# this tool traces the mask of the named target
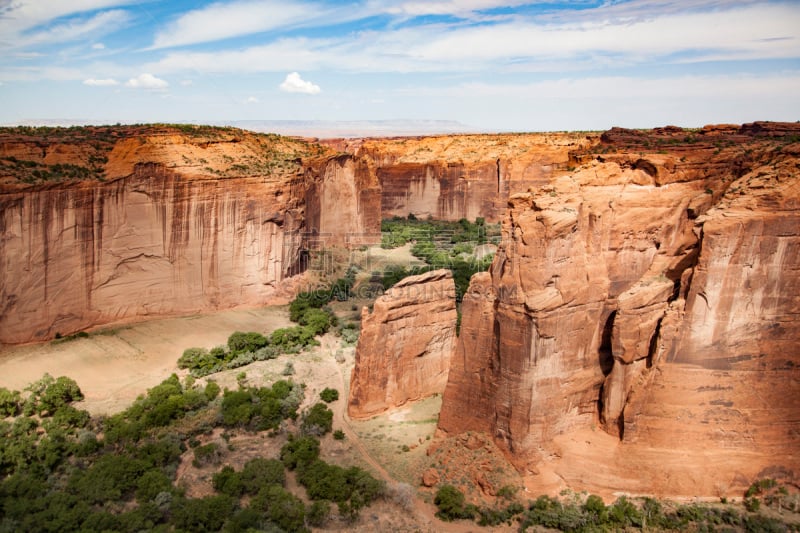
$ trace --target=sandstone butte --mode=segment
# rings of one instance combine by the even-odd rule
[[[365,418],[412,401],[443,392],[446,385],[450,360],[456,335],[455,284],[450,270],[438,270],[404,278],[376,300],[371,313],[367,307],[362,308],[361,332],[357,346],[348,399],[348,414],[354,418]]]
[[[489,272],[475,275],[462,305],[462,329],[453,349],[439,424],[442,436],[477,430],[490,436],[525,475],[531,491],[571,489],[678,496],[737,494],[758,475],[799,483],[800,391],[800,215],[800,124],[755,123],[688,130],[672,127],[645,131],[613,129],[601,135],[574,133],[440,136],[419,138],[328,140],[323,145],[232,130],[168,127],[84,129],[82,135],[22,135],[16,130],[0,133],[0,277],[0,342],[27,342],[119,320],[262,303],[291,294],[294,275],[304,269],[305,250],[328,243],[349,246],[374,242],[381,218],[411,214],[454,220],[479,216],[502,223],[504,238]],[[404,327],[425,327],[393,302],[378,304],[366,317],[350,403],[353,414],[365,417],[441,387],[437,371],[423,365],[446,358],[447,343],[437,341],[410,365],[408,357],[425,343],[387,345],[369,338],[400,339]],[[33,170],[71,163],[99,173],[104,179],[31,180]],[[438,305],[446,328],[446,302],[409,301],[409,309]]]

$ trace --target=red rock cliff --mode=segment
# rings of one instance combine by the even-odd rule
[[[762,124],[735,129],[711,127],[696,133],[669,127],[651,132],[611,130],[597,147],[572,153],[580,168],[551,178],[548,184],[511,197],[503,227],[504,239],[489,273],[475,275],[463,304],[463,318],[438,427],[449,434],[470,430],[487,431],[529,477],[529,486],[540,490],[564,488],[690,496],[738,492],[759,475],[794,478],[800,470],[796,439],[800,432],[800,198],[798,126]]]
[[[375,175],[363,172],[351,156],[327,158],[323,148],[272,135],[256,135],[234,129],[153,127],[120,127],[59,130],[5,130],[0,140],[0,343],[16,343],[47,339],[97,325],[140,317],[186,313],[263,303],[281,292],[284,280],[302,270],[300,251],[310,245],[309,236],[323,230],[333,234],[332,244],[344,243],[346,234],[377,234],[380,222],[377,191],[368,188]]]
[[[468,135],[350,140],[335,139],[322,142],[339,150],[344,150],[365,158],[375,170],[381,189],[381,211],[384,217],[415,215],[419,218],[431,217],[441,220],[474,219],[481,216],[492,222],[497,222],[503,217],[509,196],[546,183],[550,176],[571,165],[569,152],[597,141],[591,135],[563,134]]]
[[[375,302],[372,313],[365,307],[362,312],[362,327],[356,351],[355,365],[353,369],[348,397],[348,414],[355,418],[364,418],[444,390],[454,342],[456,321],[455,286],[450,270],[438,270],[402,279]]]

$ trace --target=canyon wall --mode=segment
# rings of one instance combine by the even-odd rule
[[[306,170],[305,182],[307,189],[305,196],[306,214],[306,231],[314,241],[313,246],[319,248],[327,246],[348,247],[380,243],[381,205],[381,188],[376,176],[365,160],[346,154],[326,159],[322,165],[309,166]]]
[[[462,307],[463,318],[438,425],[445,435],[472,430],[487,431],[529,479],[531,490],[584,489],[680,496],[737,494],[761,474],[798,482],[800,463],[795,447],[800,430],[800,270],[800,201],[798,125],[761,125],[707,129],[696,133],[669,127],[652,132],[611,130],[596,147],[572,152],[578,168],[551,178],[548,184],[510,198],[508,214],[503,223],[503,239],[490,272],[474,276]]]
[[[330,157],[323,148],[276,136],[255,135],[232,129],[201,128],[178,131],[171,127],[54,129],[59,138],[6,134],[0,144],[0,343],[18,343],[49,339],[99,325],[143,317],[182,314],[286,300],[293,294],[290,277],[304,270],[303,250],[308,249],[320,229],[332,233],[332,244],[343,244],[349,234],[374,235],[380,231],[379,196],[367,187],[374,174],[360,172],[352,156]]]
[[[569,151],[597,141],[592,135],[565,134],[470,135],[348,140],[336,139],[321,142],[334,148],[365,158],[374,169],[380,183],[381,197],[381,212],[384,218],[413,215],[419,218],[431,217],[438,220],[451,220],[483,218],[492,223],[502,220],[509,196],[547,183],[549,178],[570,166]]]
[[[372,312],[366,307],[362,310],[362,321],[348,397],[348,415],[354,418],[363,418],[375,415],[394,407],[444,391],[456,332],[455,284],[450,270],[438,270],[404,278],[376,300]]]

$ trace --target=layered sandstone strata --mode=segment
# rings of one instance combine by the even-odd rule
[[[51,339],[57,333],[66,334],[103,324],[141,317],[191,313],[237,306],[262,305],[277,296],[284,300],[292,295],[285,281],[306,268],[304,250],[315,245],[320,231],[331,233],[331,245],[345,244],[348,235],[372,235],[373,243],[380,228],[379,199],[375,177],[351,156],[331,157],[320,147],[285,138],[217,128],[125,127],[64,130],[6,130],[0,141],[0,266],[0,344]]]
[[[759,475],[794,477],[800,465],[795,446],[800,429],[800,268],[800,201],[798,125],[757,124],[735,129],[720,127],[691,132],[669,127],[653,132],[612,130],[595,149],[572,154],[581,166],[528,193],[512,196],[503,228],[504,238],[490,273],[475,275],[463,304],[463,320],[440,416],[440,429],[449,435],[472,429],[488,432],[539,489],[564,487],[677,495],[710,495],[739,491]]]
[[[455,285],[450,270],[437,270],[403,279],[375,301],[372,313],[366,307],[362,311],[362,322],[348,398],[348,414],[354,418],[365,418],[418,399],[444,391],[454,342],[456,322]]]
[[[490,222],[499,222],[504,215],[509,197],[516,193],[546,184],[549,178],[572,166],[569,152],[596,142],[596,135],[562,133],[564,134],[530,134],[462,135],[380,139],[331,140],[322,142],[340,150],[344,150],[365,158],[375,170],[381,189],[381,211],[384,218],[413,215],[420,219],[430,217],[440,220],[474,219],[481,216]]]

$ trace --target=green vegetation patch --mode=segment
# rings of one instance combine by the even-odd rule
[[[474,223],[464,219],[454,222],[431,220],[419,220],[411,215],[406,219],[396,217],[382,221],[382,248],[393,248],[412,243],[411,253],[425,262],[427,266],[406,268],[397,266],[388,268],[382,275],[381,282],[386,290],[404,277],[438,269],[449,269],[453,274],[456,287],[456,299],[460,302],[467,290],[471,276],[477,272],[486,271],[493,259],[492,253],[482,257],[475,256],[475,248],[487,243],[498,244],[500,239],[500,226],[487,224],[483,218],[477,218]]]

